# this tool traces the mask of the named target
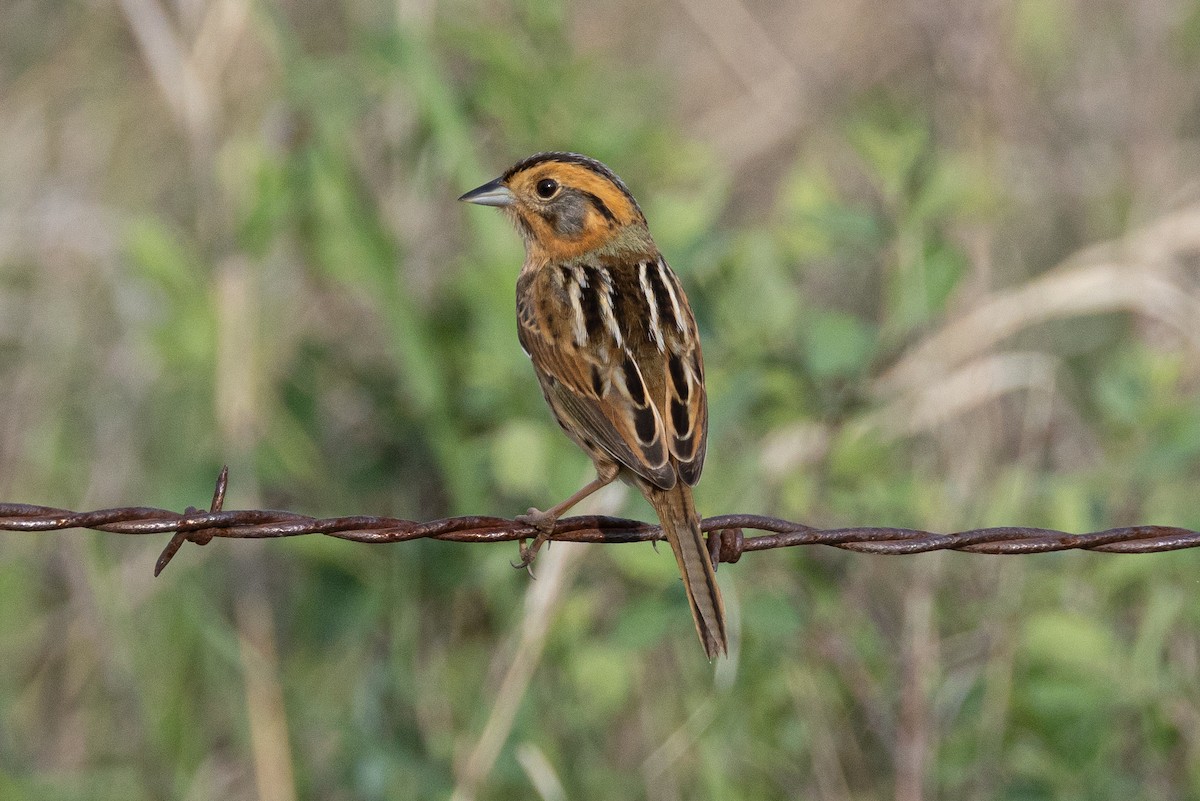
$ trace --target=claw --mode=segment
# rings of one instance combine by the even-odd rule
[[[529,508],[526,514],[515,517],[515,521],[536,528],[538,533],[531,544],[527,546],[525,538],[519,541],[519,562],[512,565],[517,568],[525,567],[533,576],[531,565],[543,544],[548,543],[554,530],[557,517],[546,513],[534,508]]]
[[[519,552],[519,561],[510,561],[510,566],[516,569],[526,569],[529,574],[530,578],[536,580],[536,576],[532,569],[532,556],[527,556],[528,550],[525,539],[518,540]]]

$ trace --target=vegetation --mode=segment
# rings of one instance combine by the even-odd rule
[[[1066,2],[750,5],[413,2],[324,4],[127,0],[117,3],[6,2],[0,64],[0,499],[71,507],[203,505],[222,462],[232,465],[231,507],[278,507],[316,515],[512,514],[562,498],[590,476],[587,461],[552,424],[515,337],[512,297],[521,244],[499,215],[456,205],[455,197],[537,149],[578,149],[611,164],[642,202],[661,247],[689,290],[704,336],[712,421],[701,513],[764,512],[821,525],[910,525],[939,530],[1018,523],[1084,531],[1137,522],[1200,527],[1199,329],[1200,11],[1172,0],[1080,5]],[[869,557],[825,549],[753,554],[720,571],[736,641],[715,669],[702,659],[669,554],[643,546],[552,547],[539,558],[537,582],[510,567],[516,548],[420,542],[378,548],[318,538],[186,547],[158,580],[150,572],[163,539],[78,533],[0,536],[0,797],[25,799],[770,798],[1154,799],[1200,797],[1200,614],[1193,554]],[[593,508],[645,517],[649,509],[616,491]]]

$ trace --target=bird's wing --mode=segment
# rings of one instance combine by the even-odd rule
[[[679,477],[694,485],[703,464],[707,415],[702,359],[694,321],[681,287],[659,256],[647,261],[624,264],[582,264],[563,267],[549,266],[518,281],[518,333],[523,349],[529,354],[552,410],[587,450],[597,449],[655,486],[669,490]],[[533,281],[545,282],[532,292]]]

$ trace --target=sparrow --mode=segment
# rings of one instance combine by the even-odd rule
[[[677,561],[701,643],[710,660],[728,649],[724,606],[691,492],[700,477],[706,450],[707,408],[703,361],[696,323],[683,287],[655,244],[643,212],[623,181],[600,161],[572,152],[543,152],[516,163],[498,178],[460,196],[461,201],[500,208],[513,223],[524,241],[526,256],[515,286],[519,344],[531,361],[546,401],[559,426],[593,461],[597,477],[565,500],[543,512],[533,507],[516,519],[539,530],[531,548],[521,547],[522,566],[529,564],[563,512],[619,477],[637,488],[653,507]]]

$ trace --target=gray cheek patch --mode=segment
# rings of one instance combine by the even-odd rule
[[[572,192],[564,192],[545,213],[545,217],[557,234],[566,237],[575,237],[581,234],[584,230],[587,217],[588,205],[584,199]]]

